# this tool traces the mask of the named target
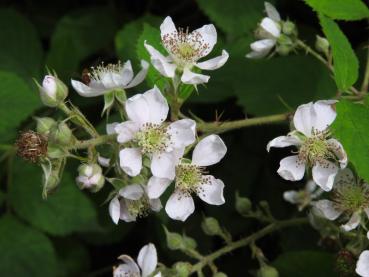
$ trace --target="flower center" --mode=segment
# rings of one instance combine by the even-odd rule
[[[175,185],[176,189],[186,194],[190,194],[193,192],[198,192],[199,186],[202,184],[208,183],[209,182],[208,178],[207,178],[203,176],[204,170],[200,167],[192,164],[186,163],[180,163],[180,164],[176,166],[176,176]]]
[[[312,136],[306,139],[303,144],[299,150],[299,159],[304,161],[311,166],[315,165],[316,163],[325,164],[327,159],[333,159],[336,157],[332,152],[331,145],[328,143],[327,138],[330,132],[324,131],[312,130]]]
[[[162,125],[150,123],[146,123],[140,131],[136,133],[135,138],[139,146],[142,150],[142,152],[148,154],[161,153],[165,151],[169,145],[171,136],[167,131],[166,127]]]
[[[193,63],[203,56],[205,51],[209,48],[209,44],[204,42],[202,35],[197,31],[189,32],[188,28],[185,30],[180,27],[177,31],[164,35],[162,41],[166,49],[168,49],[179,65],[182,68],[186,65]]]
[[[112,64],[104,65],[104,63],[96,67],[91,67],[91,72],[87,72],[89,79],[89,83],[90,81],[101,82],[109,73],[109,75],[114,74],[121,74],[122,66],[121,62],[120,61],[116,64]],[[84,73],[85,75],[87,74],[85,73]],[[86,77],[87,76],[83,77],[86,78]]]
[[[338,209],[349,213],[353,213],[359,211],[368,207],[369,205],[369,187],[365,184],[348,184],[337,187],[333,194],[334,203],[335,202]]]
[[[137,200],[135,200],[125,199],[125,204],[126,202],[127,209],[130,214],[135,217],[145,217],[149,214],[150,210],[150,204],[148,198],[144,196]]]

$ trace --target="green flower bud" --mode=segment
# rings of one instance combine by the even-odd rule
[[[55,159],[62,158],[67,156],[68,152],[62,148],[54,144],[49,144],[47,150],[47,156],[51,159]]]
[[[252,204],[250,200],[248,198],[244,197],[240,197],[238,192],[236,192],[236,200],[235,207],[238,213],[239,213],[242,215],[248,214],[251,210],[252,208]]]
[[[46,160],[41,165],[41,166],[43,170],[43,191],[42,196],[46,199],[49,194],[55,191],[59,184],[64,168],[65,163],[65,159],[60,159],[56,160],[52,160],[54,161]]]
[[[62,122],[60,122],[56,127],[50,131],[50,140],[57,144],[66,145],[67,145],[71,144],[74,138],[71,130],[66,123]]]
[[[285,35],[290,36],[297,36],[297,30],[296,26],[293,22],[289,21],[286,21],[282,23],[282,31]]]
[[[293,40],[288,36],[283,34],[282,33],[278,39],[276,50],[280,56],[281,55],[284,56],[289,54],[295,47]]]
[[[196,241],[192,238],[185,235],[183,235],[182,240],[183,238],[184,245],[186,249],[194,249],[198,246],[197,245]]]
[[[258,270],[257,275],[257,277],[278,277],[279,275],[278,270],[273,267],[268,265],[264,265]]]
[[[66,85],[60,80],[55,76],[51,75],[46,75],[42,83],[42,86],[38,85],[42,102],[47,106],[51,107],[55,107],[62,103],[68,95],[68,89]]]
[[[169,249],[173,250],[177,250],[184,249],[186,248],[184,243],[183,238],[180,234],[173,232],[169,232],[164,226],[165,234],[166,232],[167,245]]]
[[[204,233],[210,236],[214,236],[217,235],[222,234],[222,230],[217,219],[216,219],[212,217],[208,217],[204,219],[201,225],[202,229],[203,229]]]
[[[78,185],[80,189],[82,189],[86,188],[92,191],[92,192],[96,192],[100,190],[103,186],[105,182],[105,179],[102,173],[102,168],[97,164],[81,164],[78,169],[79,175],[76,179]]]
[[[222,272],[218,272],[214,274],[213,277],[226,277],[228,276],[224,273]]]
[[[51,129],[56,125],[56,121],[52,118],[48,117],[39,118],[41,117],[36,117],[35,119],[37,123],[37,127],[36,128],[37,132],[43,135],[48,135]]]
[[[184,262],[177,262],[174,266],[174,268],[177,274],[176,276],[181,277],[185,277],[189,276],[191,272],[192,266],[190,263]]]
[[[315,48],[320,52],[326,55],[327,57],[329,54],[329,47],[330,47],[329,43],[327,39],[318,35],[316,37]]]

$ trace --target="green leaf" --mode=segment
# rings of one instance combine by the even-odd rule
[[[18,161],[14,165],[13,183],[10,189],[10,197],[12,206],[17,214],[22,218],[34,226],[44,231],[54,235],[65,235],[79,231],[84,231],[96,228],[97,224],[97,216],[96,211],[92,203],[83,192],[78,189],[73,179],[65,172],[59,188],[54,195],[49,196],[47,200],[43,200],[41,196],[42,191],[41,176],[41,168]]]
[[[216,23],[218,27],[228,34],[236,37],[244,34],[251,33],[257,26],[258,21],[262,19],[264,7],[263,1],[255,0],[229,0],[225,5],[225,2],[221,0],[214,0],[210,1],[206,0],[198,0],[197,2],[200,8],[211,20],[211,21]]]
[[[0,125],[0,134],[3,140],[14,137],[16,133],[15,130],[19,125],[23,121],[37,108],[42,104],[38,99],[38,92],[32,90],[25,81],[13,73],[0,71],[0,93],[1,97],[0,106],[0,116],[1,120]]]
[[[318,277],[337,276],[333,269],[334,268],[333,264],[334,258],[332,254],[322,252],[314,251],[290,251],[292,252],[287,252],[281,255],[272,263],[274,267],[276,267],[279,273],[279,276],[288,277],[312,277],[310,276]]]
[[[78,75],[76,72],[82,60],[97,52],[99,50],[110,44],[114,36],[116,28],[114,18],[108,10],[103,9],[85,10],[71,13],[63,17],[58,23],[51,39],[51,46],[48,54],[46,63],[48,67],[56,71],[63,80],[69,80],[71,74]]]
[[[333,134],[342,144],[348,156],[349,161],[354,165],[359,176],[369,183],[369,107],[367,106],[352,103],[348,101],[341,101],[336,105],[337,117],[332,126]]]
[[[357,20],[364,19],[369,17],[369,10],[367,6],[360,0],[333,0],[335,1],[329,0],[305,0],[306,3],[313,8],[316,12],[321,13],[333,19],[344,20]]]
[[[20,14],[14,10],[10,9],[0,9],[0,35],[1,39],[0,48],[0,69],[3,70],[13,71],[31,82],[31,77],[39,78],[43,55],[41,44],[34,26],[25,18]]]
[[[330,44],[332,49],[334,68],[334,73],[335,79],[337,86],[340,90],[346,90],[355,83],[358,77],[358,71],[359,67],[358,60],[347,38],[342,32],[339,27],[334,21],[323,15],[319,15],[320,23],[327,38]]]
[[[36,277],[53,276],[59,276],[59,270],[57,262],[56,255],[51,242],[44,234],[21,223],[11,216],[4,216],[0,218],[0,250],[1,248],[0,262],[1,276],[11,276],[24,277],[32,276]]]

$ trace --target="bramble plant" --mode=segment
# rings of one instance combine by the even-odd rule
[[[282,259],[274,261],[274,257],[264,250],[263,238],[280,231],[297,232],[309,228],[316,230],[314,240],[322,249],[327,241],[331,242],[335,258],[329,258],[327,270],[339,276],[369,276],[369,100],[368,96],[369,74],[369,55],[361,77],[358,68],[358,58],[335,20],[369,20],[369,10],[360,0],[330,1],[304,0],[317,14],[323,33],[315,34],[315,43],[307,43],[299,30],[299,24],[280,14],[273,4],[264,2],[265,17],[258,17],[259,24],[254,27],[255,42],[232,45],[218,38],[217,29],[212,23],[191,31],[188,27],[176,27],[170,16],[165,17],[158,30],[145,23],[140,37],[136,37],[136,56],[124,62],[103,63],[84,70],[80,78],[73,76],[67,84],[68,70],[50,69],[42,81],[36,80],[41,102],[47,107],[33,116],[35,125],[24,126],[14,145],[1,144],[2,155],[0,160],[8,165],[9,172],[13,170],[15,154],[42,170],[42,200],[33,211],[11,206],[15,195],[28,193],[23,189],[11,189],[12,173],[7,177],[6,202],[8,214],[16,214],[41,230],[53,235],[65,235],[75,231],[93,230],[104,233],[102,225],[114,223],[114,228],[130,226],[144,220],[159,221],[169,249],[181,253],[173,264],[160,263],[162,246],[158,248],[148,241],[137,241],[142,247],[136,260],[125,253],[100,273],[112,273],[114,277],[184,276],[231,276],[218,260],[240,248],[245,248],[254,261],[246,271],[257,277],[296,276],[306,268],[302,265],[297,269]],[[278,98],[285,107],[272,116],[264,112],[277,102],[266,94],[264,109],[254,117],[234,120],[222,120],[217,111],[215,121],[208,121],[193,113],[187,106],[192,97],[200,96],[204,87],[211,93],[211,83],[220,77],[225,89],[231,90],[236,85],[226,84],[233,78],[240,82],[249,82],[241,79],[255,66],[260,73],[259,63],[265,59],[274,67],[268,74],[285,68],[275,68],[272,60],[282,61],[290,58],[296,80],[290,79],[292,83],[312,76],[298,76],[305,73],[292,58],[302,54],[319,62],[312,65],[318,70],[320,62],[326,71],[317,73],[328,77],[325,84],[318,84],[313,96],[301,96],[295,90],[292,104],[282,96]],[[290,128],[286,135],[265,138],[265,150],[272,156],[281,148],[288,147],[290,154],[282,158],[275,170],[281,179],[291,182],[302,181],[306,186],[272,195],[294,205],[294,213],[282,220],[271,203],[249,199],[237,183],[230,182],[226,174],[212,174],[214,164],[228,168],[227,174],[232,175],[235,170],[246,170],[226,158],[235,143],[223,141],[225,134],[239,129],[286,122]],[[103,216],[110,215],[111,222],[89,224],[89,205],[88,198],[77,197],[69,217],[74,213],[81,214],[78,218],[66,220],[55,219],[55,226],[49,227],[43,220],[54,215],[41,213],[32,219],[29,214],[38,212],[37,207],[48,204],[52,210],[54,201],[61,193],[59,206],[68,205],[63,180],[71,176],[65,168],[73,169],[76,187],[99,200],[99,212]],[[202,237],[210,237],[218,242],[216,250],[198,246],[199,238],[187,235],[186,222],[199,214],[201,219],[195,227],[202,230]],[[228,201],[234,201],[233,215],[250,227],[246,234],[227,227],[228,221],[220,217]],[[240,52],[249,63],[247,70],[228,73],[225,79],[215,73],[232,62],[232,52]],[[213,20],[226,32],[233,26],[217,10],[217,1],[211,4],[201,0],[200,5]],[[80,97],[101,98],[105,105],[92,107],[95,117],[101,116],[102,124],[89,119],[84,102],[89,100]],[[213,205],[212,213],[203,212],[199,198],[207,205]],[[125,57],[132,53],[117,40],[117,44]],[[21,224],[9,216],[1,219],[9,225]],[[325,263],[325,255],[312,258],[312,262]],[[172,232],[173,220],[181,227],[182,232]],[[227,191],[231,186],[237,194],[232,198]],[[240,148],[238,155],[246,157],[249,153]],[[159,228],[151,222],[152,229],[143,230],[149,233]],[[80,227],[68,229],[75,219]],[[216,70],[212,77],[202,72]],[[249,159],[247,164],[242,166],[254,168]],[[87,236],[85,241],[94,240],[93,235]],[[274,84],[270,83],[267,89],[274,90]],[[63,217],[57,209],[55,217]],[[241,102],[249,103],[246,95]],[[87,276],[99,276],[99,271]],[[208,58],[212,53],[219,56]],[[252,93],[246,89],[242,94]],[[38,186],[34,183],[23,186]],[[47,251],[53,252],[48,244]],[[245,173],[244,178],[252,178]]]

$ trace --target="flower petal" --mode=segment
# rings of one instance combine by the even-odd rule
[[[109,213],[112,219],[115,224],[119,224],[118,223],[120,216],[120,203],[118,199],[118,197],[115,197],[110,201],[109,206]]]
[[[341,225],[341,227],[344,231],[348,232],[354,229],[359,225],[361,220],[360,215],[360,213],[353,213],[351,217],[347,223],[343,225]]]
[[[281,136],[277,137],[270,141],[267,145],[267,151],[269,152],[271,147],[275,147],[280,148],[291,146],[296,146],[301,145],[301,142],[297,137],[288,135],[289,136]]]
[[[285,191],[283,194],[283,196],[284,200],[288,202],[293,204],[297,204],[299,203],[301,198],[298,196],[300,195],[298,191],[291,190],[289,191]]]
[[[294,156],[289,156],[285,158],[280,161],[280,166],[277,172],[283,179],[291,181],[297,181],[302,179],[304,175],[305,171],[305,163],[299,160],[298,155],[292,155]]]
[[[152,211],[159,212],[162,208],[161,200],[158,198],[156,199],[149,199],[150,207]]]
[[[212,50],[217,41],[217,32],[215,27],[213,24],[203,25],[202,27],[195,30],[191,33],[192,36],[196,36],[199,34],[201,35],[202,39],[202,44],[206,44],[207,46],[207,48],[203,51],[202,56],[203,57],[209,54]]]
[[[185,68],[181,77],[181,81],[186,84],[192,84],[196,85],[198,84],[207,83],[210,78],[210,76],[205,75],[192,72],[187,68]]]
[[[335,164],[331,162],[326,160],[324,163],[318,163],[312,167],[312,175],[313,179],[317,185],[318,185],[325,191],[329,191],[332,189],[334,182],[335,177],[338,172],[338,168]]]
[[[148,243],[150,244],[145,245],[140,251],[137,258],[138,265],[140,266],[141,270],[141,275],[142,277],[146,277],[153,273],[156,268],[157,264],[157,252],[155,247],[152,243]]]
[[[338,140],[332,138],[327,141],[329,144],[332,150],[336,156],[339,160],[338,160],[340,164],[341,169],[345,168],[347,166],[348,162],[348,158],[346,153],[342,145]]]
[[[200,199],[201,199],[205,202],[212,205],[221,205],[225,203],[225,200],[223,195],[224,185],[223,181],[219,179],[217,179],[210,175],[207,175],[202,177],[207,178],[208,178],[210,182],[201,185],[198,190],[197,193]]]
[[[252,51],[245,55],[246,58],[253,59],[259,59],[263,58],[268,55],[270,49],[268,49],[265,51],[256,52],[258,51]]]
[[[136,122],[132,121],[126,121],[122,123],[116,125],[114,129],[117,134],[118,134],[117,139],[118,142],[123,144],[133,139],[136,133],[139,131],[140,127]]]
[[[172,180],[164,178],[160,178],[153,176],[149,179],[147,186],[147,192],[148,196],[150,199],[154,199],[159,198],[169,185],[171,184]]]
[[[313,105],[316,115],[316,119],[314,123],[314,128],[321,131],[325,130],[326,128],[332,124],[335,119],[337,114],[333,107],[333,105],[338,101],[334,100],[322,100],[315,102]]]
[[[360,254],[358,261],[356,265],[356,273],[361,276],[364,277],[369,277],[369,252],[367,249]]]
[[[276,9],[272,4],[268,2],[264,2],[265,10],[266,12],[268,17],[273,20],[277,22],[279,22],[281,20],[279,12]]]
[[[184,148],[179,148],[169,152],[165,152],[158,154],[154,154],[152,158],[151,165],[151,171],[153,175],[160,178],[164,178],[172,180],[174,180],[175,176],[175,167],[178,163],[180,158],[182,157],[184,152]]]
[[[141,171],[142,167],[142,155],[139,148],[125,148],[119,152],[120,164],[120,166],[124,172],[133,177],[138,175]]]
[[[219,68],[223,66],[227,61],[229,57],[229,55],[227,51],[226,50],[222,50],[222,55],[218,56],[203,62],[196,63],[196,66],[201,69],[206,70],[214,70]]]
[[[169,35],[173,36],[174,35],[178,32],[177,31],[175,24],[173,22],[172,18],[169,16],[167,16],[164,20],[162,24],[160,26],[161,35],[161,39],[164,40],[165,37]]]
[[[114,268],[113,273],[113,277],[116,277],[129,276],[133,273],[139,274],[139,268],[138,271],[135,271],[137,266],[138,265],[134,266],[130,264],[120,264],[118,267]]]
[[[145,40],[144,45],[145,47],[149,53],[151,58],[151,62],[155,69],[156,69],[164,76],[169,78],[173,78],[175,75],[176,65],[172,63],[170,63],[170,59],[166,57],[165,57],[158,51],[150,45],[146,43],[146,41]]]
[[[136,184],[132,184],[124,187],[119,190],[119,195],[120,195],[125,198],[131,200],[138,200],[143,196],[144,192],[144,191],[141,185]]]
[[[130,213],[129,212],[126,204],[124,199],[121,199],[120,202],[120,208],[121,206],[120,215],[120,219],[126,222],[132,222],[136,221],[136,216],[134,216]]]
[[[311,103],[301,105],[298,107],[294,115],[293,121],[295,128],[306,136],[310,137],[317,116],[312,102],[309,102]]]
[[[71,83],[73,87],[77,92],[80,95],[84,97],[93,97],[103,95],[104,93],[108,91],[103,87],[92,87],[88,86],[81,82],[75,80],[71,80]]]
[[[103,166],[104,167],[109,167],[110,163],[110,159],[108,158],[106,158],[99,155],[101,154],[98,154],[98,158],[97,158],[99,165]]]
[[[171,146],[175,148],[180,148],[188,146],[195,142],[196,138],[196,123],[194,120],[190,119],[183,119],[174,122],[170,124],[167,131],[171,138]]]
[[[122,255],[117,258],[121,260],[125,263],[122,265],[128,266],[126,267],[127,271],[123,271],[125,274],[126,272],[128,276],[133,273],[135,274],[139,274],[140,272],[138,265],[136,263],[130,256],[126,255]],[[122,277],[119,275],[117,275],[117,277]],[[115,274],[114,277],[116,277]],[[124,274],[123,276],[125,276]]]
[[[263,29],[274,37],[277,38],[279,37],[281,33],[281,29],[278,23],[277,23],[273,20],[268,17],[265,17],[260,24],[260,25]]]
[[[141,60],[141,66],[142,68],[137,74],[124,88],[126,89],[134,87],[140,84],[145,78],[147,74],[149,66],[149,63],[144,60]]]
[[[346,168],[344,169],[339,171],[335,177],[334,183],[334,187],[335,186],[339,187],[340,186],[344,187],[348,185],[352,185],[356,183],[356,181],[353,173],[350,168]]]
[[[127,99],[125,103],[125,108],[128,118],[132,121],[141,125],[148,122],[149,120],[149,109],[148,104],[143,94],[137,94]]]
[[[253,51],[258,52],[268,52],[275,46],[276,42],[276,40],[272,39],[261,39],[263,40],[258,40],[250,44],[250,47]]]
[[[321,200],[320,200],[315,203],[315,207],[321,212],[324,217],[332,221],[337,219],[342,213],[342,212],[336,209],[333,202],[325,199]]]
[[[119,124],[118,122],[114,122],[114,123],[107,124],[106,127],[106,133],[110,135],[111,134],[116,134],[115,127]]]
[[[120,72],[120,74],[121,80],[119,80],[119,84],[123,87],[125,87],[132,79],[134,74],[133,73],[132,65],[131,64],[130,60],[127,60],[124,64],[122,69]]]
[[[145,92],[143,95],[147,103],[149,115],[148,122],[156,124],[160,124],[165,121],[168,115],[169,109],[169,107],[167,101],[160,91],[155,85],[154,88]]]
[[[201,140],[196,146],[193,152],[192,157],[192,163],[199,166],[207,166],[215,164],[219,162],[225,155],[227,151],[227,148],[222,139],[217,135],[209,135]]]
[[[190,195],[186,195],[181,193],[177,191],[175,191],[169,198],[166,204],[166,205],[165,209],[169,217],[173,219],[178,220],[184,221],[194,212],[195,208],[193,199]]]

